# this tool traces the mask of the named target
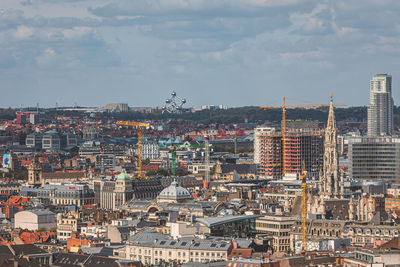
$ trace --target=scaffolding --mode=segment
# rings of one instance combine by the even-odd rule
[[[258,135],[260,139],[260,154],[261,161],[260,165],[261,175],[275,178],[283,176],[283,165],[285,165],[286,171],[285,174],[291,174],[289,173],[300,174],[302,171],[302,165],[304,164],[308,175],[318,177],[320,168],[323,166],[323,149],[324,131],[320,130],[298,129],[296,130],[290,129],[286,131],[285,139],[286,138],[285,147],[283,148],[282,141],[282,133]],[[285,164],[283,162],[283,149],[285,154]]]

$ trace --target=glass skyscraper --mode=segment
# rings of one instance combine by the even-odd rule
[[[389,136],[393,134],[393,109],[392,86],[392,76],[385,74],[376,74],[372,79],[370,83],[370,103],[368,109],[368,136]]]

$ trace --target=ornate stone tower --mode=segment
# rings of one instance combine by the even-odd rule
[[[31,163],[28,168],[28,184],[32,186],[41,186],[42,184],[42,168],[40,164],[37,160],[36,156],[34,156]]]
[[[320,193],[321,197],[325,198],[329,198],[338,197],[340,192],[339,189],[340,184],[339,177],[338,150],[337,152],[337,130],[333,107],[333,96],[331,96],[328,119],[327,126],[325,130],[324,151],[323,173],[322,178],[320,182]]]

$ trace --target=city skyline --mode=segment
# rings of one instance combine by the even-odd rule
[[[316,103],[327,103],[329,94],[333,91],[336,100],[354,106],[368,105],[369,78],[378,73],[390,73],[394,78],[394,97],[396,105],[396,79],[400,72],[396,59],[400,51],[397,37],[400,27],[400,23],[397,15],[400,10],[400,3],[389,0],[382,1],[370,0],[363,7],[356,1],[299,1],[295,0],[279,1],[275,0],[195,1],[119,1],[61,0],[56,3],[46,0],[3,0],[0,13],[1,63],[0,80],[3,94],[0,107],[34,106],[38,103],[45,107],[54,106],[56,102],[61,106],[102,106],[108,103],[128,102],[132,106],[162,106],[172,89],[188,100],[187,106],[198,106],[206,104],[221,104],[229,106],[268,105],[280,102],[283,96],[290,97]],[[378,18],[371,14],[385,14]]]

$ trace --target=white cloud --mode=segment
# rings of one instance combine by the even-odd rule
[[[36,60],[39,66],[43,67],[47,67],[51,65],[54,61],[57,54],[52,48],[46,48],[37,58],[36,56]]]
[[[16,31],[14,31],[13,35],[15,38],[25,40],[23,39],[28,39],[34,35],[35,31],[35,29],[30,27],[24,26],[19,26]]]
[[[397,59],[400,54],[400,19],[400,0],[369,0],[362,6],[358,0],[122,0],[115,1],[103,0],[1,0],[6,9],[0,12],[0,68],[37,77],[41,71],[46,80],[49,73],[62,77],[52,85],[70,84],[62,80],[65,73],[75,72],[83,75],[91,71],[94,86],[77,78],[76,88],[86,88],[89,95],[104,99],[102,94],[93,94],[93,88],[106,94],[110,88],[146,88],[125,96],[143,100],[143,104],[152,104],[155,92],[147,88],[159,88],[185,86],[189,91],[189,98],[194,91],[212,94],[217,101],[240,104],[245,98],[253,101],[284,93],[297,94],[285,88],[295,88],[315,96],[313,90],[327,85],[341,87],[344,95],[364,90],[365,83],[374,72],[385,71],[396,75]],[[251,88],[262,88],[245,90],[246,96],[240,99],[234,98],[251,83]],[[12,84],[9,77],[0,73],[0,83]],[[300,82],[313,73],[313,85]],[[265,84],[283,89],[276,92],[265,90]],[[361,87],[355,77],[363,79]],[[288,72],[294,79],[285,79]],[[116,80],[107,80],[109,76]],[[209,89],[203,91],[202,86]]]
[[[93,29],[89,27],[75,27],[71,29],[67,29],[62,32],[65,39],[74,39],[81,38],[81,37],[93,32]]]

